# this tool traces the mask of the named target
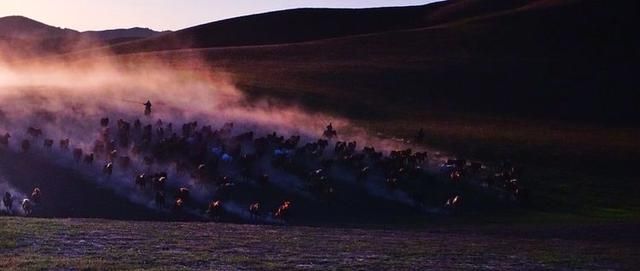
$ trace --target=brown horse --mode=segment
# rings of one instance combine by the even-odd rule
[[[31,194],[31,197],[30,197],[33,202],[37,204],[40,202],[41,198],[41,190],[37,187],[35,188],[34,188]]]
[[[289,211],[291,206],[291,202],[289,201],[284,201],[278,208],[275,213],[274,216],[279,219],[286,220],[288,217]]]

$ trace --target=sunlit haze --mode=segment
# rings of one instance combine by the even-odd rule
[[[256,1],[248,0],[219,0],[215,1],[201,0],[180,1],[164,0],[118,0],[104,1],[76,0],[59,1],[37,0],[1,0],[0,5],[0,16],[21,15],[50,25],[83,31],[88,30],[100,30],[118,28],[127,28],[136,26],[147,27],[157,30],[175,30],[217,20],[239,16],[284,9],[306,7],[358,8],[365,7],[418,5],[435,2],[435,0],[329,0],[320,1],[300,0],[293,1],[287,0]]]

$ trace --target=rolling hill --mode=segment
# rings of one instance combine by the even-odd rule
[[[636,121],[640,115],[636,102],[635,75],[640,40],[634,28],[638,24],[637,3],[633,1],[608,2],[591,0],[561,1],[554,0],[516,1],[460,0],[413,7],[354,10],[300,9],[262,14],[215,22],[142,40],[118,44],[98,51],[118,54],[117,58],[135,63],[162,60],[181,69],[214,70],[229,73],[237,86],[252,99],[267,99],[273,104],[284,103],[343,116],[371,130],[410,137],[419,127],[426,127],[430,135],[429,144],[469,157],[491,160],[512,159],[537,169],[529,179],[540,183],[538,189],[560,201],[572,202],[579,207],[588,202],[601,206],[623,208],[638,206],[637,201],[627,196],[640,188],[634,184],[633,160],[640,151]],[[85,51],[62,56],[87,61]],[[566,182],[582,192],[567,193]],[[88,49],[89,56],[97,51]]]
[[[161,59],[182,69],[219,70],[229,73],[239,87],[253,99],[267,99],[273,104],[283,103],[344,116],[373,131],[411,137],[419,127],[425,127],[430,135],[429,144],[466,156],[487,160],[511,159],[531,168],[525,181],[536,184],[539,196],[551,198],[550,209],[566,203],[581,208],[590,204],[624,209],[640,205],[627,196],[639,192],[632,169],[640,149],[635,139],[639,134],[636,121],[640,116],[636,101],[640,100],[635,87],[634,71],[638,70],[639,37],[634,29],[638,22],[637,3],[632,1],[609,2],[582,0],[578,1],[525,1],[515,6],[499,6],[495,1],[452,1],[433,7],[431,14],[448,22],[425,27],[339,37],[294,43],[248,46],[197,48],[148,52],[159,48],[146,47],[145,40],[113,47],[123,60],[136,62]],[[189,59],[204,60],[206,67],[193,65]]]
[[[490,1],[465,0],[463,1],[446,1],[418,6],[353,9],[306,8],[278,11],[240,17],[204,24],[177,31],[171,34],[125,44],[121,44],[113,48],[115,52],[120,53],[147,51],[157,51],[181,49],[279,44],[301,42],[363,34],[376,33],[432,26],[452,22],[457,20],[483,16],[525,6],[529,1],[510,1],[504,0]]]
[[[423,6],[393,9],[339,10],[293,10],[245,17],[207,24],[148,39],[112,46],[113,52],[121,54],[161,51],[153,53],[168,61],[177,62],[184,58],[199,58],[204,56],[211,65],[234,73],[239,84],[251,94],[274,96],[316,107],[330,106],[334,110],[357,117],[373,115],[382,116],[405,117],[406,113],[447,112],[496,116],[575,120],[604,123],[625,123],[640,116],[634,102],[638,97],[633,85],[640,39],[633,29],[638,21],[634,1],[606,3],[599,1],[468,1],[451,1]],[[395,22],[394,15],[407,19],[401,24],[372,26],[365,18],[382,18],[380,22]],[[337,21],[346,29],[339,33],[329,22]],[[349,20],[329,19],[332,12]],[[330,38],[325,37],[348,35],[347,32],[362,34]],[[282,22],[294,22],[286,28]],[[439,23],[431,24],[429,18]],[[358,28],[367,24],[368,29]],[[259,29],[249,27],[259,25]]]
[[[89,31],[81,32],[71,29],[55,27],[21,16],[8,16],[0,18],[0,49],[6,54],[19,57],[22,56],[36,56],[56,54],[72,52],[76,50],[102,46],[110,44],[153,37],[162,33],[146,28],[140,28],[118,29],[98,31]]]

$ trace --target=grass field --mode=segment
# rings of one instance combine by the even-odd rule
[[[170,223],[72,219],[34,219],[0,217],[0,270],[132,270],[136,269],[155,270],[423,270],[428,269],[457,270],[632,270],[638,263],[637,243],[639,238],[636,224],[548,225],[543,227],[520,224],[509,226],[500,225],[462,226],[433,225],[419,229],[380,229],[285,227],[207,223]]]
[[[581,1],[543,1],[553,9],[520,9],[458,20],[446,24],[410,29],[385,28],[378,33],[359,31],[357,36],[321,35],[316,38],[257,41],[253,26],[229,37],[202,30],[190,31],[202,44],[180,39],[182,46],[149,40],[98,50],[135,68],[135,64],[158,61],[176,69],[224,73],[246,97],[246,103],[270,104],[273,111],[289,105],[310,114],[318,112],[344,119],[374,135],[411,139],[421,127],[426,131],[425,145],[460,157],[492,163],[508,160],[525,169],[520,182],[531,190],[532,206],[514,212],[469,214],[432,220],[423,217],[370,226],[363,220],[357,225],[274,226],[213,223],[149,222],[127,221],[133,217],[113,217],[125,220],[55,219],[0,217],[0,270],[84,269],[235,270],[635,270],[640,263],[637,248],[640,241],[640,184],[637,180],[640,130],[635,122],[638,115],[635,83],[637,35],[633,35],[637,19],[630,2]],[[84,205],[94,213],[73,213],[80,218],[127,208],[127,204],[115,205],[98,203]],[[92,190],[66,202],[68,209],[95,195],[110,196],[102,191]],[[55,61],[78,58],[91,64],[91,51],[51,58]],[[28,166],[43,167],[29,161],[4,157],[23,164],[27,181],[36,179]],[[70,186],[58,185],[52,194],[65,195]],[[473,8],[483,1],[458,1]],[[302,23],[298,35],[310,33]]]
[[[461,110],[454,105],[447,109],[430,103],[420,89],[430,89],[428,82],[418,78],[430,76],[430,69],[440,65],[457,66],[467,63],[481,70],[491,69],[493,63],[488,59],[458,59],[450,57],[440,58],[427,55],[414,55],[411,62],[403,62],[407,56],[401,52],[388,51],[374,59],[346,58],[349,50],[341,47],[336,52],[314,55],[308,52],[318,44],[310,43],[294,45],[196,50],[185,50],[158,54],[162,58],[183,68],[200,70],[210,68],[227,73],[250,100],[268,100],[275,104],[293,105],[311,112],[322,112],[345,118],[374,134],[381,133],[388,137],[412,138],[420,127],[426,131],[426,145],[467,158],[491,162],[510,160],[523,167],[525,171],[524,182],[533,189],[536,208],[546,211],[598,216],[611,214],[600,210],[616,210],[616,214],[637,218],[640,213],[640,202],[636,196],[640,191],[634,168],[640,153],[640,145],[636,139],[640,136],[640,129],[630,124],[543,117],[527,117],[522,115],[481,110]],[[180,66],[180,59],[207,59],[205,66]],[[126,56],[140,62],[149,54]],[[320,41],[320,45],[327,46],[333,41]],[[487,99],[478,100],[479,108]],[[530,112],[537,114],[542,109],[538,108]]]

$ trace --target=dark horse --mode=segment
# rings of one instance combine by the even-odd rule
[[[3,203],[5,207],[9,213],[12,213],[13,197],[10,192],[5,192],[5,194],[3,198]]]

